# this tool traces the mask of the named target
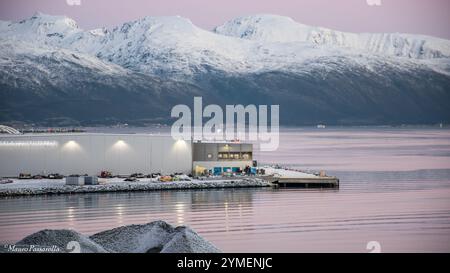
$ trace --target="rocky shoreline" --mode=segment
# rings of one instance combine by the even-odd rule
[[[109,192],[143,191],[168,190],[201,189],[224,188],[266,187],[270,187],[270,183],[259,178],[236,178],[238,179],[226,180],[197,180],[187,181],[165,182],[144,181],[132,182],[126,182],[122,181],[118,182],[113,182],[97,185],[70,186],[55,182],[35,185],[31,184],[18,185],[10,184],[13,186],[5,185],[1,185],[4,187],[0,187],[0,197],[49,194],[67,194],[86,193]]]

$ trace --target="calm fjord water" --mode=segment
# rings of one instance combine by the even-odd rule
[[[88,234],[122,225],[142,223],[163,219],[174,225],[188,225],[226,252],[367,252],[366,245],[368,241],[379,241],[382,252],[413,251],[429,252],[440,251],[450,252],[450,129],[411,128],[405,129],[380,128],[296,129],[282,129],[279,151],[275,152],[256,153],[259,162],[278,163],[305,170],[323,170],[340,178],[341,186],[339,190],[271,189],[237,189],[112,193],[0,198],[0,242],[14,242],[31,233],[46,228],[69,228]]]

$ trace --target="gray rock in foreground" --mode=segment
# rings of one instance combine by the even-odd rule
[[[174,232],[175,228],[163,221],[156,221],[147,224],[139,225],[134,225],[124,226],[105,231],[92,235],[90,238],[97,243],[102,245],[113,252],[137,253],[150,252],[159,252],[170,239]]]
[[[129,225],[98,233],[90,237],[92,240],[113,252],[128,253],[147,253],[151,252],[172,253],[213,253],[220,252],[220,250],[200,236],[190,228],[182,226],[175,228],[169,224],[163,221],[157,221],[146,224],[140,225]]]
[[[69,242],[74,241],[79,243],[81,253],[103,253],[107,252],[130,253],[216,253],[221,251],[188,227],[182,226],[176,228],[163,221],[156,221],[145,224],[124,226],[100,232],[89,237],[70,230],[43,230],[30,235],[16,243],[16,245],[56,246],[63,251],[69,251],[67,246]]]

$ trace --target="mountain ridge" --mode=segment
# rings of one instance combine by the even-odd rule
[[[216,27],[214,31],[219,34],[253,40],[269,42],[310,42],[319,45],[330,45],[360,49],[375,53],[384,53],[390,55],[422,59],[448,57],[450,56],[450,44],[448,40],[425,35],[421,35],[398,33],[355,33],[345,32],[319,27],[314,27],[301,24],[296,22],[292,18],[275,15],[262,14],[260,15],[244,16],[233,19],[220,26]]]
[[[170,109],[174,104],[191,102],[194,95],[204,96],[206,102],[221,104],[280,104],[281,124],[309,124],[320,123],[345,124],[430,123],[450,121],[450,111],[444,102],[450,101],[450,41],[431,37],[401,34],[399,40],[372,48],[372,43],[366,48],[351,34],[302,25],[289,18],[271,15],[260,15],[236,18],[210,32],[196,26],[188,19],[177,16],[167,17],[146,17],[125,23],[110,30],[103,28],[82,31],[74,20],[63,16],[53,16],[37,13],[28,19],[17,22],[0,21],[0,121],[20,120],[30,122],[60,118],[83,123],[103,120],[128,121],[144,119],[170,122]],[[77,113],[74,107],[62,107],[77,100],[94,108],[97,102],[119,110],[99,108],[86,110],[91,116]],[[280,30],[280,24],[289,26]],[[43,111],[41,116],[32,112]],[[139,103],[149,103],[147,108]],[[76,99],[80,93],[85,97]],[[378,49],[387,47],[386,52]],[[388,38],[382,38],[380,44]]]

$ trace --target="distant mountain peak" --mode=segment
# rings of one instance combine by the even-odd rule
[[[38,11],[33,14],[29,19],[26,19],[19,22],[22,24],[29,22],[33,22],[35,24],[45,24],[50,25],[65,26],[70,28],[79,29],[78,25],[75,20],[66,16],[58,16],[45,14],[41,12]]]
[[[268,42],[296,42],[300,41],[303,42],[307,40],[307,36],[312,29],[320,29],[318,28],[301,24],[295,21],[290,17],[271,14],[257,14],[255,15],[242,16],[231,20],[222,25],[215,28],[214,32],[224,35],[242,38],[252,40],[256,40]]]
[[[330,29],[305,25],[297,22],[289,17],[267,14],[256,14],[258,15],[244,16],[233,19],[218,27],[213,30],[218,34],[250,40],[258,41],[266,43],[281,43],[304,42],[322,46],[327,46],[338,47],[361,50],[365,52],[417,59],[428,59],[446,57],[450,57],[450,41],[443,39],[428,36],[397,33],[353,33],[338,31]]]
[[[120,26],[115,27],[114,30],[115,31],[119,30],[121,32],[126,33],[133,29],[144,29],[150,31],[160,28],[164,28],[166,30],[171,30],[169,29],[181,31],[186,30],[197,28],[189,19],[179,16],[147,16],[140,19],[124,23]]]
[[[18,22],[9,22],[0,24],[0,37],[32,42],[38,44],[36,43],[42,42],[46,44],[51,41],[59,41],[75,33],[82,31],[74,20],[65,16],[58,16],[48,15],[37,11],[34,15],[27,19],[22,20]]]

